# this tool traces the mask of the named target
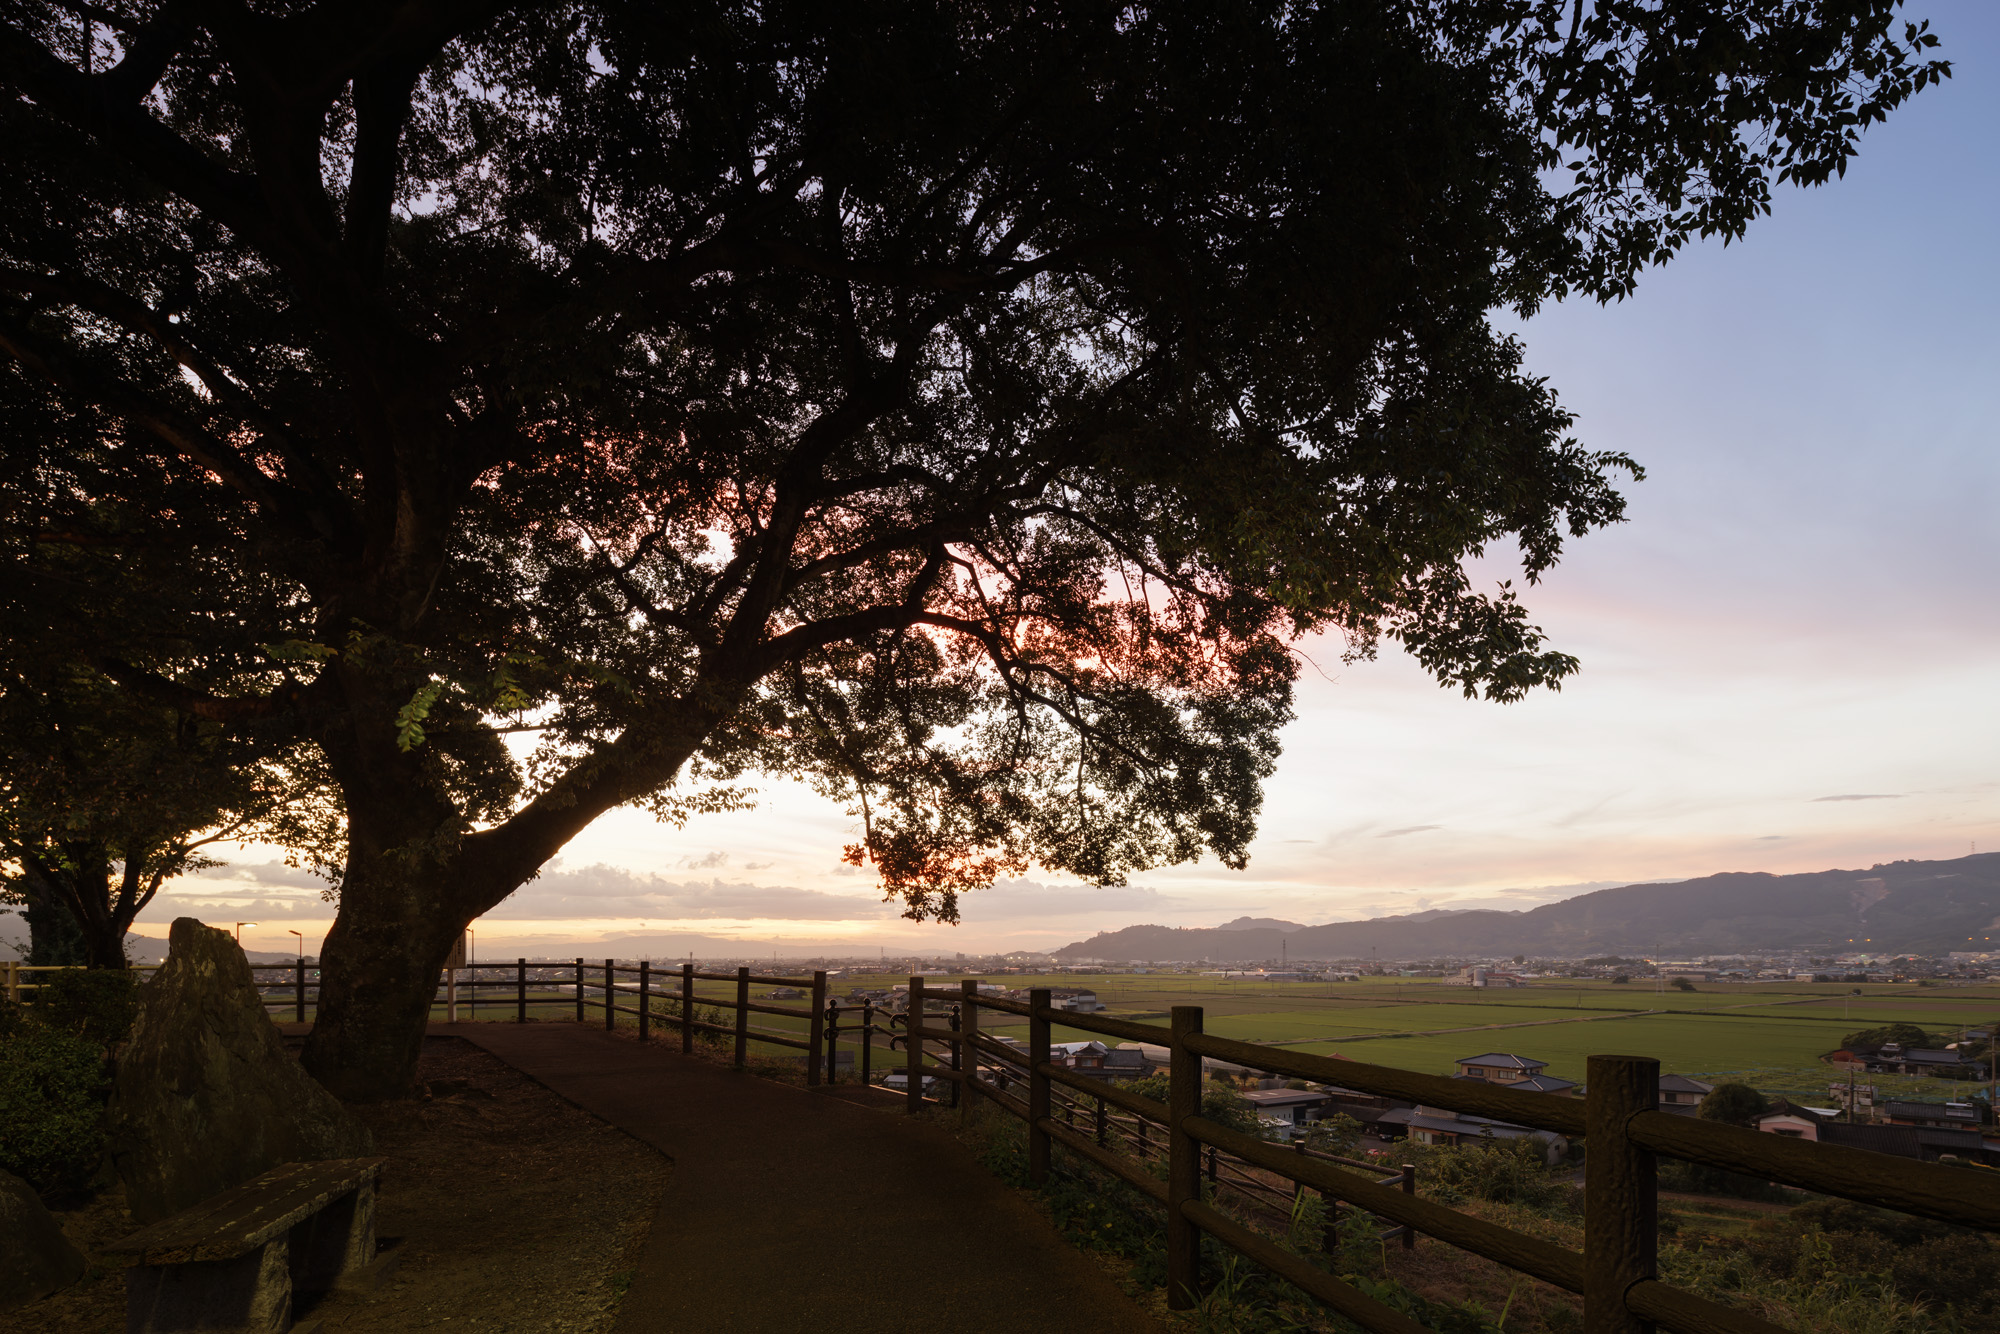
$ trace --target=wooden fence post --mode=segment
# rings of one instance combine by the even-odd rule
[[[862,1020],[861,1072],[860,1081],[864,1088],[872,1086],[872,1039],[874,1031],[872,1001],[864,1001]]]
[[[454,1024],[458,1023],[458,967],[446,967],[447,1011],[448,1022]]]
[[[517,958],[517,1023],[525,1023],[527,1018],[527,982],[525,958]]]
[[[19,986],[18,961],[5,961],[4,966],[5,978],[5,993],[8,1000],[14,1004],[19,1004]]]
[[[837,1059],[840,1038],[839,1007],[830,1001],[825,1010],[825,1078],[828,1085],[837,1084]]]
[[[1405,1195],[1415,1196],[1416,1191],[1415,1173],[1416,1169],[1413,1164],[1402,1164],[1401,1189]],[[1405,1225],[1401,1239],[1402,1249],[1414,1250],[1416,1242],[1416,1234],[1414,1229]]]
[[[650,1032],[650,960],[641,959],[640,966],[638,1036],[641,1041],[649,1040]]]
[[[1626,1294],[1635,1283],[1657,1277],[1657,1192],[1655,1155],[1630,1140],[1627,1126],[1634,1113],[1657,1109],[1659,1062],[1649,1058],[1622,1056],[1590,1056],[1587,1061],[1585,1161],[1584,1334],[1644,1334],[1649,1327],[1626,1308]]]
[[[692,1054],[694,1041],[694,999],[695,991],[694,966],[691,962],[682,965],[681,980],[681,1050],[684,1055]]]
[[[961,1006],[953,1005],[948,1013],[947,1026],[953,1036],[948,1042],[950,1067],[954,1072],[962,1075],[964,1071]],[[963,1109],[966,1100],[963,1079],[951,1081],[951,1107],[955,1110]]]
[[[1051,1000],[1049,988],[1037,988],[1030,991],[1028,1098],[1028,1167],[1031,1184],[1040,1185],[1046,1181],[1050,1163],[1050,1138],[1044,1125],[1051,1115],[1051,1082],[1045,1071],[1051,1057],[1051,1026],[1046,1014]]]
[[[1338,1198],[1327,1191],[1321,1190],[1318,1195],[1322,1205],[1322,1224],[1320,1242],[1322,1253],[1331,1255],[1339,1251],[1341,1208]],[[1297,1145],[1303,1154],[1308,1147],[1302,1139]]]
[[[924,1041],[922,1037],[924,998],[924,979],[918,975],[911,975],[908,1006],[906,1013],[906,1111],[913,1115],[921,1111]]]
[[[585,968],[585,960],[580,956],[575,959],[575,1020],[579,1025],[586,1021],[585,1005],[586,977]]]
[[[604,962],[604,1011],[605,1029],[610,1032],[615,1026],[615,960],[607,958]]]
[[[749,967],[740,965],[736,973],[736,1011],[734,1031],[734,1066],[739,1069],[747,1066],[749,982]]]
[[[961,1126],[970,1127],[977,1116],[979,1052],[977,1044],[979,1025],[977,1012],[978,984],[977,979],[966,979],[961,986],[961,1006],[960,1045],[963,1053],[960,1110]]]
[[[1202,1201],[1201,1146],[1187,1131],[1184,1122],[1200,1113],[1203,1069],[1202,1057],[1185,1046],[1188,1038],[1203,1032],[1203,1009],[1196,1006],[1172,1006],[1171,1015],[1169,1112],[1167,1129],[1169,1150],[1167,1220],[1168,1306],[1175,1310],[1192,1310],[1199,1301],[1200,1231],[1184,1211],[1185,1205]]]
[[[296,963],[296,1022],[302,1024],[306,1022],[306,973],[302,957]]]
[[[822,1061],[827,1055],[824,1049],[825,1027],[825,1006],[827,995],[827,974],[822,970],[816,970],[813,974],[810,1006],[812,1013],[809,1022],[807,1067],[806,1074],[808,1087],[816,1087],[822,1083]]]

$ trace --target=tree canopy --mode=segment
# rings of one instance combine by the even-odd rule
[[[1697,1105],[1696,1114],[1698,1118],[1738,1125],[1751,1125],[1757,1117],[1770,1110],[1770,1104],[1761,1092],[1750,1086],[1737,1082],[1726,1082],[1715,1086]]]
[[[861,862],[918,917],[954,918],[958,893],[1032,863],[1098,881],[1207,854],[1241,866],[1291,696],[1296,636],[1333,631],[1363,656],[1388,636],[1450,687],[1504,702],[1572,673],[1506,586],[1474,589],[1468,557],[1511,555],[1532,583],[1576,536],[1620,518],[1631,459],[1578,444],[1567,413],[1487,317],[1571,294],[1614,299],[1693,236],[1738,236],[1783,180],[1818,184],[1843,170],[1865,126],[1947,71],[1891,0],[1562,4],[1551,0],[1327,0],[1325,4],[695,3],[258,3],[229,8],[8,1],[0,10],[0,120],[13,162],[0,204],[0,360],[10,631],[54,635],[120,690],[232,729],[279,722],[322,759],[343,797],[350,837],[322,1020],[306,1058],[340,1092],[405,1078],[423,998],[450,941],[604,810],[643,801],[668,818],[737,801],[746,775],[801,774],[856,807]],[[138,604],[157,634],[137,643],[118,621]],[[371,1002],[343,982],[369,967]]]
[[[288,843],[324,865],[335,860],[338,816],[323,785],[295,757],[283,764],[283,739],[252,732],[232,734],[215,723],[124,694],[103,676],[68,661],[39,659],[30,645],[16,640],[0,650],[0,903],[20,904],[30,927],[31,963],[124,968],[126,932],[169,878],[218,864],[203,851],[225,840],[260,837]]]

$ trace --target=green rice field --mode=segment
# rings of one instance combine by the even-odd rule
[[[1588,1056],[1607,1053],[1648,1056],[1660,1060],[1665,1071],[1713,1080],[1732,1078],[1799,1100],[1823,1103],[1838,1073],[1819,1060],[1851,1031],[1893,1022],[1915,1022],[1936,1034],[2000,1021],[2000,985],[1918,987],[1907,984],[1701,984],[1695,993],[1656,990],[1653,984],[1552,981],[1501,991],[1475,991],[1427,979],[1373,979],[1351,983],[1258,983],[1171,973],[1122,974],[980,975],[1012,988],[1092,989],[1114,1017],[1165,1027],[1172,1005],[1200,1005],[1207,1031],[1226,1037],[1429,1073],[1451,1073],[1458,1058],[1496,1050],[1547,1061],[1549,1074],[1582,1082]],[[1873,1075],[1879,1096],[1939,1098],[1970,1093],[1975,1084]],[[904,974],[848,974],[834,979],[833,992],[884,989],[909,980]],[[552,1020],[574,1017],[574,1001],[541,993],[530,998],[530,1018]],[[502,1022],[514,1018],[511,990],[487,990],[477,1018]],[[801,1020],[757,1014],[753,1024],[803,1036]],[[1023,1021],[988,1011],[982,1026],[1025,1036]],[[734,994],[728,984],[702,984],[703,1003]],[[961,977],[927,979],[936,994],[956,993]],[[1059,1042],[1098,1036],[1077,1027],[1058,1027]],[[877,1067],[899,1062],[878,1039]],[[601,1023],[601,1011],[592,1005],[587,1022]]]
[[[1605,1053],[1652,1056],[1668,1071],[1702,1078],[1765,1071],[1763,1086],[1823,1101],[1836,1072],[1818,1060],[1851,1031],[1892,1022],[1912,1022],[1936,1032],[2000,1021],[2000,986],[1918,988],[1907,984],[1700,984],[1697,992],[1656,991],[1652,985],[1555,981],[1493,992],[1446,986],[1437,981],[1373,979],[1355,983],[1251,983],[1173,974],[1066,974],[993,978],[1007,985],[1091,989],[1116,1016],[1163,1024],[1171,1005],[1202,1005],[1206,1031],[1245,1041],[1279,1043],[1305,1051],[1431,1073],[1451,1073],[1460,1058],[1497,1049],[1549,1062],[1548,1074],[1582,1081],[1588,1055]],[[1881,1096],[1939,1097],[1973,1087],[1946,1081],[1874,1077]],[[843,978],[847,986],[887,986],[907,978]],[[1081,1030],[1064,1030],[1062,1040],[1092,1036]]]

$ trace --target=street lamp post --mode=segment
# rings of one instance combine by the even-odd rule
[[[306,1021],[306,981],[303,960],[303,939],[301,931],[287,929],[288,933],[294,935],[298,942],[298,950],[294,983],[295,997],[295,1021],[302,1024]]]
[[[237,922],[235,925],[235,941],[240,945],[242,928],[246,926],[256,926],[260,924],[256,922]]]

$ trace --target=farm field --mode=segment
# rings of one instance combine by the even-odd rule
[[[1836,998],[1784,1006],[1749,1007],[1739,1012],[1747,1014],[1810,1018],[1858,1027],[1905,1022],[1941,1029],[1957,1025],[1979,1025],[2000,1017],[2000,999],[1970,999],[1943,1003],[1926,999],[1900,1003],[1892,999],[1861,997],[1848,1007]]]
[[[1702,984],[1695,993],[1657,990],[1653,985],[1559,982],[1481,993],[1424,979],[1273,984],[1174,974],[985,975],[1012,988],[1042,985],[1094,991],[1113,1016],[1164,1027],[1171,1005],[1202,1005],[1208,1031],[1227,1037],[1430,1073],[1450,1073],[1454,1060],[1493,1049],[1548,1061],[1548,1074],[1581,1082],[1590,1054],[1613,1052],[1655,1057],[1666,1071],[1714,1080],[1733,1078],[1803,1101],[1824,1102],[1836,1073],[1817,1059],[1850,1031],[1892,1022],[1914,1022],[1936,1032],[2000,1021],[2000,986],[1916,988],[1907,984]],[[1874,1075],[1879,1098],[1965,1096],[1977,1085]],[[531,984],[529,1017],[540,1021],[573,1019],[574,999]],[[516,1012],[510,983],[481,988],[478,1021],[511,1021]],[[908,982],[906,974],[848,972],[832,980],[834,995]],[[755,1014],[752,1024],[803,1038],[804,1020]],[[983,1027],[1025,1037],[1025,1021],[988,1011]],[[734,995],[733,986],[704,982],[697,1003],[712,1004]],[[879,1037],[875,1045],[876,1068],[890,1068],[902,1062]],[[1100,1036],[1073,1026],[1057,1026],[1056,1041],[1086,1040]],[[956,993],[962,977],[930,979],[940,999]],[[797,1059],[799,1053],[753,1041],[753,1051]],[[274,1018],[290,1019],[290,1008],[273,1005]],[[752,999],[764,1000],[770,984],[757,984]],[[586,1022],[602,1023],[602,1013],[592,1005]],[[461,1018],[474,1018],[461,991]],[[635,1025],[633,1016],[620,1015],[620,1027]],[[445,1018],[441,996],[432,1017]]]
[[[1294,1045],[1301,1050],[1432,1073],[1449,1073],[1459,1057],[1497,1049],[1548,1061],[1551,1075],[1581,1081],[1588,1055],[1611,1052],[1652,1056],[1669,1072],[1701,1077],[1747,1071],[1768,1071],[1771,1089],[1791,1088],[1822,1102],[1834,1073],[1817,1059],[1855,1029],[1902,1020],[1938,1030],[2000,1019],[2000,992],[1992,987],[1918,990],[1906,984],[1704,984],[1694,993],[1655,990],[1651,985],[1558,982],[1484,994],[1427,981],[1302,984],[1243,983],[1170,974],[1064,975],[998,978],[1008,985],[1091,989],[1117,1016],[1162,1023],[1174,1004],[1202,1004],[1208,1031],[1240,1040]],[[1937,1097],[1966,1093],[1968,1084],[1884,1079],[1881,1095]],[[848,986],[885,986],[906,978],[843,978]],[[1094,1035],[1079,1029],[1062,1029],[1057,1040],[1080,1040]],[[956,986],[956,979],[938,979],[938,990]]]
[[[1582,1082],[1588,1055],[1614,1053],[1658,1058],[1665,1072],[1700,1076],[1715,1070],[1757,1065],[1802,1066],[1813,1062],[1829,1046],[1828,1032],[1816,1025],[1774,1020],[1744,1022],[1687,1015],[1645,1016],[1492,1032],[1483,1036],[1479,1031],[1448,1035],[1381,1038],[1343,1044],[1309,1044],[1304,1050],[1337,1053],[1350,1059],[1439,1074],[1451,1073],[1455,1059],[1495,1049],[1548,1062],[1547,1074]]]
[[[1783,1096],[1805,1105],[1824,1106],[1830,1103],[1829,1085],[1847,1082],[1828,1067],[1817,1062],[1799,1066],[1756,1064],[1734,1069],[1719,1069],[1703,1072],[1702,1077],[1712,1082],[1742,1082],[1774,1096]],[[1963,1100],[1988,1087],[1982,1084],[1917,1077],[1879,1074],[1859,1076],[1855,1082],[1874,1087],[1877,1100],[1908,1099],[1931,1101]]]

